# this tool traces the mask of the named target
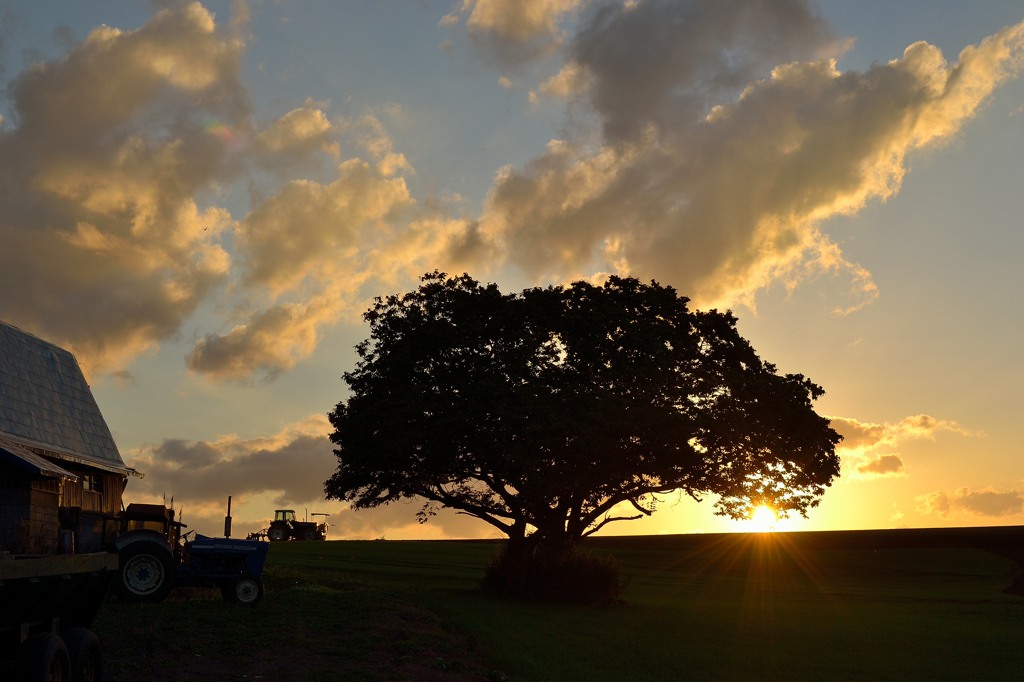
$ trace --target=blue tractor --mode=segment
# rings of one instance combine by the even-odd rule
[[[198,534],[191,540],[180,532],[186,526],[175,519],[175,511],[162,505],[131,503],[120,516],[120,528],[112,547],[119,555],[119,567],[113,589],[120,600],[131,602],[158,602],[163,600],[174,587],[218,587],[226,601],[255,606],[262,598],[264,593],[262,575],[269,544],[252,540],[207,537]]]

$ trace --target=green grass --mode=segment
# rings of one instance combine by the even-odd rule
[[[509,680],[513,681],[715,679],[1014,679],[1024,667],[1024,598],[1002,593],[1019,567],[1005,558],[973,549],[804,550],[780,536],[728,536],[716,545],[696,547],[672,538],[609,538],[593,541],[589,548],[618,557],[628,583],[622,604],[597,608],[503,601],[482,596],[476,588],[497,545],[486,542],[381,541],[274,544],[267,564],[267,597],[256,609],[232,608],[204,591],[183,591],[168,603],[149,607],[106,603],[94,627],[107,646],[147,651],[147,658],[112,656],[116,679],[201,679],[215,673],[220,679],[315,680]],[[178,665],[174,676],[152,676],[157,671]]]

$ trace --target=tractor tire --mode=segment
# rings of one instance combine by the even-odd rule
[[[272,526],[268,532],[268,539],[273,542],[286,540],[288,537],[288,530],[280,526]]]
[[[303,535],[303,539],[307,541],[314,541],[318,539],[318,535],[316,531],[312,529],[309,529],[304,531]]]
[[[31,636],[22,644],[19,652],[20,662],[20,679],[26,682],[51,682],[55,681],[66,682],[71,679],[71,666],[67,648],[64,642],[56,633],[38,633]]]
[[[91,630],[77,626],[65,632],[63,638],[69,654],[72,682],[100,682],[103,678],[103,669],[100,643],[97,637]]]
[[[155,542],[147,541],[138,541],[127,545],[119,554],[119,572],[114,584],[116,594],[121,601],[132,603],[143,602],[154,603],[162,601],[172,589],[175,573],[173,558],[167,548]]]
[[[221,590],[224,601],[236,603],[248,606],[253,606],[260,602],[264,593],[264,586],[262,580],[253,576],[244,576],[234,582],[221,585]]]

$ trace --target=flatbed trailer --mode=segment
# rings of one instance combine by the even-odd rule
[[[101,552],[92,554],[19,557],[0,557],[0,679],[33,682],[40,680],[83,680],[87,682],[102,679],[102,660],[98,638],[89,629],[118,569],[118,557],[114,554]]]

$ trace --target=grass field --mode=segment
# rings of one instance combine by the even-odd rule
[[[108,680],[507,680],[512,681],[730,679],[1019,679],[1024,669],[1024,598],[1002,592],[1022,568],[1010,559],[970,547],[871,547],[870,543],[802,543],[802,534],[603,538],[590,542],[589,550],[617,556],[628,584],[621,605],[584,607],[502,601],[480,595],[476,586],[497,544],[486,542],[349,541],[273,544],[266,571],[267,593],[263,603],[252,609],[225,605],[213,591],[181,590],[162,605],[105,604],[94,627],[105,644]]]

